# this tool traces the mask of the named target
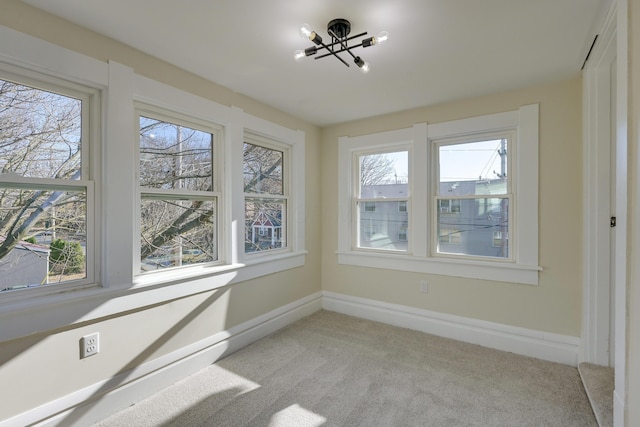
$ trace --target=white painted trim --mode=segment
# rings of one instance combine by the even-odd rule
[[[377,253],[360,253],[355,251],[337,252],[339,264],[343,264],[374,268],[380,268],[429,274],[434,274],[475,279],[480,279],[531,285],[538,285],[538,273],[543,269],[536,265],[529,266],[504,262],[479,261],[464,259],[459,259],[440,257],[429,257],[425,258],[408,255]]]
[[[396,326],[415,330],[456,340],[523,355],[573,366],[577,366],[580,341],[578,337],[567,336],[452,315],[400,305],[323,291],[323,309],[328,310]]]
[[[624,427],[625,417],[625,413],[624,394],[622,395],[616,390],[614,390],[613,397],[613,411],[614,427]]]
[[[285,251],[301,251],[305,249],[305,222],[306,218],[305,207],[305,131],[290,129],[270,122],[242,111],[241,120],[243,127],[242,141],[244,141],[244,132],[256,134],[285,145],[289,147],[289,181],[288,202],[292,205],[288,207],[287,244]],[[233,205],[238,207],[239,211],[244,214],[244,195],[242,169],[243,155],[242,144],[237,144],[234,154],[239,157],[233,159],[233,163],[238,167],[231,171],[234,175],[232,181],[240,183],[232,194],[234,198]],[[239,226],[238,233],[238,258],[240,262],[251,263],[253,259],[277,257],[280,251],[246,254],[242,243],[244,239],[244,226]],[[245,224],[243,216],[240,224]]]
[[[96,266],[97,283],[85,285],[65,284],[3,294],[0,300],[0,321],[12,326],[0,329],[0,341],[13,339],[158,303],[304,265],[306,259],[305,238],[305,135],[303,131],[290,129],[247,114],[237,107],[229,107],[136,74],[133,69],[113,61],[108,64],[4,27],[0,25],[0,67],[39,77],[53,76],[101,90],[102,112],[101,152],[91,153],[101,165],[93,170],[102,172],[95,192],[100,210],[96,215],[96,234],[102,238],[96,248],[101,263]],[[225,164],[219,237],[230,244],[220,246],[223,265],[187,267],[157,274],[136,275],[135,238],[138,219],[138,195],[132,184],[137,170],[135,148],[137,129],[134,111],[135,100],[225,127],[224,152],[219,159],[238,158],[240,167]],[[292,145],[293,169],[292,204],[294,233],[291,247],[284,251],[244,260],[237,256],[238,251],[243,252],[244,206],[242,200],[242,139],[245,126]],[[230,198],[236,196],[241,203],[233,206]]]
[[[599,30],[599,39],[585,70],[584,81],[584,158],[583,162],[585,195],[584,244],[585,248],[584,259],[583,345],[581,356],[584,361],[604,365],[610,365],[607,340],[609,321],[610,295],[598,284],[610,282],[609,269],[615,270],[614,299],[615,347],[614,351],[615,387],[613,396],[614,412],[613,424],[617,427],[625,426],[627,375],[627,301],[628,217],[627,212],[628,182],[627,156],[628,84],[628,0],[613,0],[610,4],[607,13]],[[615,110],[616,122],[609,125],[615,126],[616,140],[610,142],[616,144],[616,177],[615,214],[617,218],[615,249],[616,256],[614,265],[610,265],[610,250],[601,244],[601,240],[609,237],[597,228],[599,222],[607,219],[609,212],[601,212],[610,205],[608,197],[600,197],[598,186],[606,173],[609,180],[609,152],[605,153],[607,159],[601,158],[603,149],[611,149],[597,144],[603,122],[610,118],[608,111],[602,111],[602,101],[598,88],[605,83],[600,80],[610,78],[610,59],[611,45],[615,46],[616,76],[616,101]]]
[[[615,14],[609,13],[584,72],[583,143],[584,218],[583,233],[584,244],[583,289],[583,346],[581,359],[587,362],[605,366],[612,366],[609,352],[610,326],[610,275],[611,232],[608,226],[609,218],[615,211],[615,207],[610,204],[611,180],[611,154],[612,150],[611,131],[614,125],[611,121],[611,110],[616,107],[611,105],[611,66],[616,56],[616,35]]]
[[[0,427],[9,427],[27,425],[49,426],[60,425],[89,425],[127,407],[234,352],[278,330],[319,310],[324,309],[400,327],[407,328],[456,340],[560,363],[576,366],[580,338],[516,327],[356,297],[325,291],[315,293],[185,347],[136,367],[114,377],[92,385],[8,419],[0,420]]]
[[[630,278],[627,273],[630,254],[628,247],[638,247],[640,242],[636,232],[634,237],[627,237],[628,229],[637,216],[628,215],[628,182],[632,177],[634,170],[628,170],[628,132],[629,98],[629,0],[613,0],[611,8],[616,20],[617,43],[616,88],[616,154],[617,158],[616,177],[616,201],[619,229],[616,241],[615,280],[615,359],[614,368],[615,374],[614,427],[624,427],[629,401],[628,389],[629,373],[627,358],[628,354],[628,330],[627,295]],[[637,168],[632,186],[638,187]]]
[[[353,137],[339,137],[339,164],[340,184],[338,188],[339,211],[338,226],[338,252],[348,252],[352,251],[353,229],[352,195],[355,188],[353,154],[364,149],[371,150],[396,147],[402,147],[414,144],[414,137],[419,134],[411,128],[395,130]],[[414,125],[425,128],[426,124]],[[415,154],[411,160],[413,161]]]
[[[340,185],[338,189],[338,264],[397,270],[533,285],[539,285],[539,272],[543,270],[538,264],[538,186],[539,104],[524,105],[517,110],[433,124],[420,123],[408,128],[352,137],[343,136],[338,139]],[[517,137],[514,163],[517,176],[512,179],[516,189],[514,208],[515,224],[513,251],[515,258],[509,261],[478,258],[474,259],[452,256],[435,256],[430,250],[431,216],[429,207],[433,189],[425,168],[419,165],[430,164],[431,143],[442,138],[462,137],[473,134],[517,129]],[[358,151],[390,148],[409,145],[412,152],[410,168],[411,205],[409,246],[414,252],[399,254],[395,253],[367,251],[354,249],[352,242],[354,224],[352,196],[354,187],[353,153]],[[429,184],[420,192],[413,191],[420,182]]]
[[[47,75],[73,81],[77,83],[99,89],[107,86],[108,80],[108,70],[105,63],[46,41],[37,38],[0,25],[0,39],[3,43],[0,47],[0,62],[6,63]]]
[[[271,334],[288,325],[321,309],[321,292],[313,294],[243,323],[141,365],[107,380],[97,383],[8,419],[0,421],[0,427],[22,426],[35,424],[39,426],[70,425],[89,425],[131,405],[187,376],[248,345]]]

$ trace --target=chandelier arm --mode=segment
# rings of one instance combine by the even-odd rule
[[[350,67],[350,65],[343,59],[339,56],[323,42],[321,42],[321,45],[329,52],[327,55],[331,54],[341,61],[342,63],[348,67]]]
[[[348,38],[344,40],[347,41],[360,37],[367,35],[367,32],[364,32],[354,36],[348,37]],[[322,45],[324,47],[332,47],[337,44],[338,44],[342,43],[340,41],[336,41],[325,45],[323,42]],[[349,48],[355,47],[362,46],[362,43],[360,43],[360,44],[352,46]]]
[[[334,40],[338,40],[332,44],[340,44],[341,48],[340,52],[346,51],[349,55],[351,55],[354,60],[358,59],[357,58],[351,51],[350,49],[357,47],[357,45],[351,46],[348,45],[348,39],[346,38],[342,38],[337,36],[333,30],[329,29],[328,32],[332,37]],[[332,53],[336,54],[338,52],[334,52],[332,48],[331,51]]]
[[[354,45],[347,48],[342,48],[342,49],[327,53],[317,56],[314,57],[315,60],[320,59],[329,56],[333,54],[336,54],[347,51],[349,49],[355,48],[363,46],[363,45],[361,42],[360,44]]]

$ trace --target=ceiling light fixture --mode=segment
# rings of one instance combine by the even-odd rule
[[[300,35],[316,44],[303,50],[296,50],[294,57],[296,61],[300,61],[306,57],[315,55],[323,50],[327,51],[315,57],[316,60],[329,56],[335,57],[348,67],[349,65],[338,53],[346,52],[353,58],[353,62],[358,66],[363,73],[367,73],[370,69],[370,65],[359,56],[356,55],[350,50],[359,47],[368,47],[384,43],[388,38],[388,32],[384,31],[380,33],[377,37],[368,37],[361,40],[350,46],[349,41],[367,36],[367,31],[350,37],[351,24],[348,20],[339,18],[329,22],[327,26],[327,31],[331,37],[331,42],[327,44],[324,43],[321,36],[311,29],[309,25],[305,24],[300,27]]]

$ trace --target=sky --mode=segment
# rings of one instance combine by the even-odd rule
[[[501,147],[501,140],[492,140],[460,144],[441,145],[439,149],[440,157],[440,182],[446,182],[485,179],[495,179],[502,172],[499,151]],[[394,161],[395,174],[399,177],[408,178],[408,158],[405,150],[401,152],[387,153],[387,157]]]

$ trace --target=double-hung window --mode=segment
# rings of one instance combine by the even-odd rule
[[[41,81],[7,73],[0,75],[0,291],[54,284],[81,284],[94,282],[95,249],[94,188],[91,149],[97,138],[98,94],[90,89],[53,79]]]
[[[142,107],[138,109],[139,137],[140,234],[140,246],[139,255],[141,272],[198,264],[215,263],[219,257],[218,217],[220,200],[217,147],[221,129],[213,125],[148,108]]]
[[[519,110],[433,124],[420,123],[410,128],[354,137],[340,137],[339,142],[339,179],[341,184],[338,190],[338,261],[344,264],[527,284],[538,283],[538,174],[538,105],[521,106]]]
[[[375,250],[398,251],[406,252],[408,248],[407,230],[409,219],[407,208],[410,196],[409,192],[408,149],[396,149],[392,151],[354,152],[354,182],[356,186],[353,210],[353,220],[356,225],[353,227],[355,247],[361,249]]]
[[[511,259],[513,254],[509,247],[507,239],[501,239],[500,244],[496,245],[496,233],[508,236],[510,220],[510,208],[513,204],[512,181],[509,165],[515,136],[513,132],[500,133],[434,141],[433,148],[435,167],[433,215],[434,232],[439,238],[434,240],[433,252],[440,255],[476,257],[484,257],[497,259]]]
[[[251,254],[284,249],[288,247],[287,239],[290,183],[289,172],[289,147],[271,140],[251,134],[246,134],[243,149],[243,176],[245,219],[244,250],[246,254]]]

